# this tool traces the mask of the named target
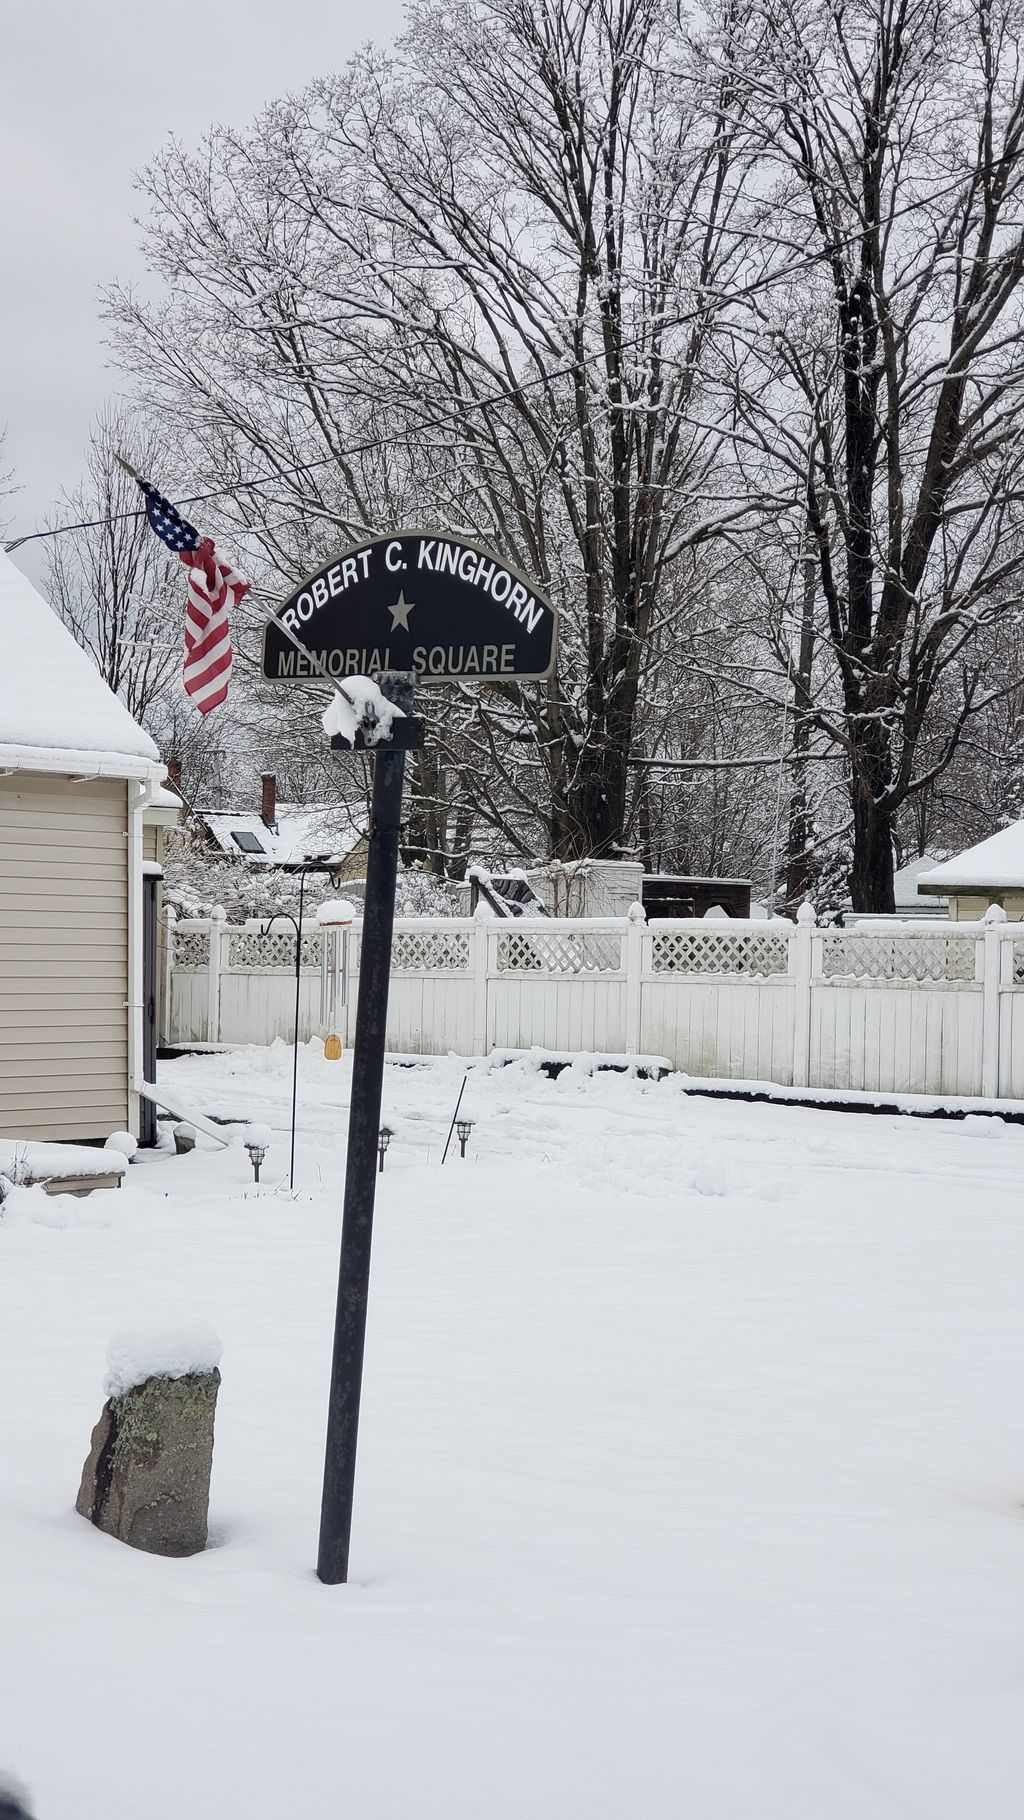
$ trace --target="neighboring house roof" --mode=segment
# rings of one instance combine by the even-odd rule
[[[926,854],[909,862],[894,873],[894,897],[896,910],[922,908],[921,900],[918,890],[918,881],[935,869],[937,862],[934,855]],[[931,909],[932,905],[925,905],[924,908]]]
[[[274,827],[268,827],[257,810],[199,810],[195,812],[221,851],[235,859],[242,857],[256,865],[299,865],[308,860],[323,857],[347,857],[365,835],[365,821],[357,818],[345,804],[319,805],[301,805],[278,803]]]
[[[0,642],[4,653],[3,686],[0,695],[0,767],[145,778],[164,774],[155,745],[104,681],[91,660],[38,591],[4,551],[0,550]]]
[[[176,828],[180,823],[186,806],[179,792],[167,782],[155,786],[151,800],[143,812],[144,823],[150,826],[164,828]]]
[[[918,880],[920,889],[928,894],[993,890],[1024,889],[1024,821],[1019,821],[1001,830],[957,856],[934,867]]]
[[[178,790],[168,783],[165,782],[157,786],[153,794],[153,806],[162,809],[168,809],[180,814],[184,806],[183,800]]]

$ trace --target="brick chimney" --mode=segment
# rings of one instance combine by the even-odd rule
[[[180,793],[182,773],[182,761],[180,757],[175,755],[167,759],[166,763],[168,784]]]
[[[261,779],[261,817],[265,827],[272,828],[276,825],[276,776],[272,774],[264,774]]]

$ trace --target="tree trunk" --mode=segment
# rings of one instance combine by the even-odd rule
[[[794,778],[790,801],[785,892],[785,911],[793,915],[803,902],[813,895],[813,827],[808,804],[807,781],[807,766],[804,760],[798,759],[794,767]]]
[[[892,811],[887,802],[878,800],[869,775],[859,768],[854,770],[851,787],[854,828],[854,855],[850,878],[852,903],[854,911],[882,913],[895,911],[893,875]]]
[[[445,876],[445,842],[443,825],[439,807],[442,779],[438,753],[427,746],[418,752],[412,770],[410,791],[401,852],[404,865],[421,865],[434,876]]]
[[[812,894],[814,861],[813,840],[814,829],[809,799],[809,757],[811,741],[810,713],[813,705],[814,617],[817,587],[817,564],[811,529],[808,525],[808,553],[804,559],[800,637],[793,683],[795,713],[793,732],[793,768],[789,812],[785,893],[785,910],[792,915]]]

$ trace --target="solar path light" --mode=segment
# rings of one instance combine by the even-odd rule
[[[252,1165],[255,1184],[259,1183],[261,1166],[266,1157],[270,1145],[271,1137],[270,1131],[261,1126],[249,1126],[246,1131],[243,1140]]]
[[[456,1123],[456,1134],[458,1138],[460,1149],[460,1157],[465,1158],[467,1143],[473,1128],[473,1121],[465,1118],[459,1118]]]
[[[380,1128],[378,1135],[378,1173],[383,1173],[384,1168],[385,1156],[393,1134],[390,1128],[385,1125]]]

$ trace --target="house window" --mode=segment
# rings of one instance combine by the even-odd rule
[[[266,850],[258,839],[251,832],[239,830],[231,830],[231,837],[242,852],[250,854],[265,854]]]

